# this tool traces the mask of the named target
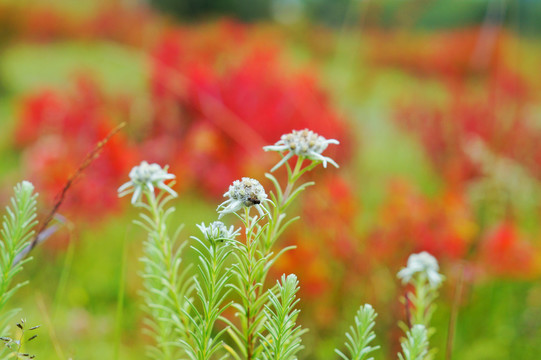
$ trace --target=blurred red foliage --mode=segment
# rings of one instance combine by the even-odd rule
[[[123,181],[134,163],[143,160],[171,165],[171,171],[177,175],[180,191],[190,185],[213,197],[221,196],[233,180],[249,173],[263,173],[278,159],[276,154],[264,154],[261,147],[278,141],[281,135],[295,129],[310,128],[329,138],[337,138],[343,144],[335,155],[329,148],[329,155],[343,163],[349,155],[350,136],[343,121],[336,113],[324,91],[319,86],[315,72],[289,69],[281,60],[278,39],[275,45],[261,45],[261,36],[268,40],[274,38],[266,30],[225,20],[215,25],[186,28],[164,33],[162,39],[149,56],[152,66],[149,118],[141,123],[133,121],[130,135],[135,138],[136,148],[124,135],[116,136],[92,171],[99,175],[89,175],[83,180],[78,193],[74,191],[69,195],[75,211],[93,216],[104,213],[97,208],[110,209],[116,202],[114,189]],[[129,120],[129,107],[122,107],[100,91],[96,83],[80,80],[74,93],[68,94],[50,90],[28,98],[23,104],[23,113],[17,129],[16,141],[26,152],[25,162],[28,170],[50,197],[56,193],[84,156],[111,127],[111,114],[120,111],[120,118]],[[97,203],[95,194],[107,193],[103,201]]]
[[[492,276],[504,277],[533,278],[537,277],[541,271],[539,262],[536,258],[536,253],[539,254],[539,249],[535,249],[531,242],[525,240],[518,227],[514,222],[508,220],[496,225],[486,233],[480,244],[479,254],[478,255],[479,271],[487,275]]]
[[[481,139],[494,154],[514,159],[522,164],[537,177],[541,179],[541,131],[533,126],[528,108],[531,103],[532,95],[525,80],[512,72],[503,69],[483,83],[484,92],[480,95],[465,83],[447,86],[449,99],[443,104],[430,104],[425,101],[417,100],[405,104],[397,105],[394,119],[399,126],[419,139],[432,163],[449,183],[460,185],[480,175],[479,165],[474,163],[467,153],[467,143],[473,139]]]
[[[402,264],[409,254],[426,251],[433,255],[441,261],[464,258],[478,231],[473,215],[468,205],[464,193],[446,192],[436,197],[432,198],[420,193],[405,181],[395,181],[390,184],[387,198],[384,202],[377,218],[378,223],[368,236],[365,253],[371,255],[369,260],[375,267],[379,263],[396,266]]]
[[[23,150],[23,166],[38,190],[45,198],[47,202],[52,204],[55,196],[63,187],[68,179],[78,168],[85,157],[115,126],[104,96],[93,82],[85,78],[79,78],[73,92],[68,95],[54,90],[46,90],[29,96],[23,100],[21,117],[17,125],[15,136],[16,145]],[[123,133],[119,133],[111,139],[98,158],[71,189],[61,208],[61,212],[65,211],[72,215],[82,215],[91,219],[100,219],[106,212],[116,208],[117,196],[114,190],[126,177],[126,175],[137,160],[137,151]]]
[[[303,307],[306,317],[317,322],[319,329],[332,329],[340,317],[340,309],[336,309],[336,303],[345,297],[355,297],[372,296],[358,291],[364,288],[362,284],[366,285],[374,266],[370,259],[372,255],[368,253],[359,222],[362,212],[359,194],[352,180],[339,175],[328,173],[316,182],[317,191],[309,191],[303,195],[302,212],[302,222],[291,227],[285,235],[285,245],[296,245],[296,250],[285,253],[276,264],[275,274],[277,278],[283,273],[296,273],[300,280],[302,297],[308,300]]]
[[[209,194],[221,194],[229,183],[249,171],[264,171],[275,159],[260,156],[261,147],[276,142],[281,135],[295,129],[309,128],[328,138],[338,138],[342,144],[335,155],[331,148],[329,154],[340,162],[348,158],[350,139],[345,124],[332,107],[330,100],[320,87],[315,72],[291,70],[281,60],[281,52],[276,35],[265,33],[265,42],[260,41],[263,36],[256,28],[229,21],[199,28],[182,29],[165,35],[152,54],[153,69],[151,81],[155,116],[150,127],[150,138],[159,138],[161,142],[178,144],[166,151],[153,153],[161,161],[173,153],[172,169],[180,169],[188,164],[194,179]]]
[[[171,25],[145,7],[127,7],[118,2],[112,2],[87,15],[71,16],[54,7],[38,5],[26,8],[10,5],[3,5],[11,20],[2,25],[9,38],[21,38],[34,41],[46,41],[62,39],[93,38],[113,40],[135,46],[146,52],[150,49],[149,57],[151,65],[151,122],[143,124],[134,124],[134,135],[138,139],[140,152],[147,160],[171,164],[171,170],[177,174],[181,187],[193,185],[212,196],[221,195],[231,181],[247,173],[266,170],[275,159],[270,155],[260,156],[262,146],[275,143],[282,134],[295,129],[309,128],[328,138],[338,138],[342,144],[336,155],[330,148],[330,155],[343,162],[349,155],[350,136],[343,121],[337,114],[326,94],[318,84],[316,69],[299,70],[288,67],[281,57],[282,39],[274,29],[260,25],[246,25],[231,21],[222,21],[215,24],[184,27]],[[33,129],[24,135],[19,131],[19,141],[38,136],[45,127],[52,134],[55,126],[60,138],[73,135],[79,123],[68,117],[62,121],[41,112],[65,111],[65,96],[57,92],[45,94],[27,102],[21,129],[32,124]],[[99,121],[87,114],[87,122]],[[71,111],[76,112],[77,103],[73,103]],[[80,104],[81,110],[90,104]]]
[[[490,276],[516,276],[527,277],[540,272],[534,265],[538,251],[518,232],[517,220],[500,218],[501,223],[477,230],[467,238],[458,237],[455,229],[463,229],[462,222],[477,223],[475,209],[468,209],[466,190],[474,182],[487,176],[487,167],[497,166],[472,157],[472,140],[480,140],[486,151],[497,159],[512,159],[534,177],[541,180],[541,130],[536,126],[532,116],[532,106],[539,98],[534,83],[514,70],[506,57],[515,41],[502,28],[479,28],[435,34],[387,34],[387,41],[372,45],[372,50],[383,50],[372,55],[374,63],[397,66],[414,73],[441,77],[445,98],[415,97],[397,102],[393,119],[397,125],[420,141],[428,158],[443,181],[444,195],[437,201],[402,190],[389,192],[395,197],[399,193],[398,199],[389,199],[384,208],[392,217],[375,234],[381,255],[400,253],[403,247],[407,247],[409,252],[426,250],[441,258],[467,258]],[[445,216],[449,198],[453,200],[458,218]],[[501,264],[498,272],[495,264]],[[404,41],[407,36],[412,41]]]

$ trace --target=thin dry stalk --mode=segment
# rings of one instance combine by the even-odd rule
[[[22,252],[19,261],[26,256],[29,252],[50,235],[46,231],[49,227],[50,222],[53,220],[59,208],[65,199],[66,194],[76,180],[94,160],[98,158],[101,152],[110,139],[122,129],[126,125],[125,121],[117,126],[88,153],[76,171],[70,176],[61,190],[55,197],[55,203],[45,219],[42,223],[28,247]]]

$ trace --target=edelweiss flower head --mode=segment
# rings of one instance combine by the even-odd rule
[[[327,139],[308,129],[303,130],[293,130],[292,133],[282,135],[281,139],[272,146],[266,146],[262,149],[266,151],[277,151],[281,152],[286,151],[290,152],[282,158],[280,162],[271,169],[271,172],[277,169],[287,161],[294,155],[302,156],[315,161],[321,161],[326,168],[328,162],[332,164],[336,167],[339,167],[337,163],[332,159],[321,155],[323,151],[327,148],[329,144],[340,144],[336,139]]]
[[[219,217],[221,218],[224,214],[238,211],[242,208],[255,206],[261,215],[263,215],[262,204],[264,201],[268,201],[267,196],[263,187],[257,180],[243,176],[242,180],[235,180],[232,185],[230,185],[229,189],[223,196],[229,198],[218,206]]]
[[[207,240],[212,243],[225,241],[234,239],[239,233],[241,229],[234,229],[234,226],[230,226],[228,229],[223,222],[219,221],[215,221],[207,226],[203,223],[197,226],[201,231]]]
[[[415,273],[423,273],[426,275],[431,287],[434,288],[438,288],[444,279],[444,276],[438,273],[439,269],[437,259],[427,252],[422,252],[420,253],[410,255],[407,262],[407,266],[399,271],[397,275],[402,281],[404,284],[410,282]]]
[[[164,181],[174,179],[175,175],[167,173],[167,165],[164,169],[159,165],[155,163],[149,165],[145,160],[138,166],[133,167],[129,174],[130,180],[118,188],[119,198],[133,192],[133,195],[131,200],[132,204],[137,203],[145,189],[147,189],[152,193],[154,193],[154,188],[156,187],[165,191],[174,196],[178,194],[165,184]]]

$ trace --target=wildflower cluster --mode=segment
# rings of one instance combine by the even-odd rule
[[[297,324],[299,283],[295,274],[285,275],[272,287],[267,280],[270,268],[285,251],[293,250],[293,246],[282,248],[277,247],[279,237],[296,218],[289,218],[286,212],[294,199],[312,183],[296,184],[301,176],[321,163],[337,165],[333,160],[321,154],[328,144],[339,143],[335,140],[328,140],[308,130],[300,130],[283,136],[279,143],[264,150],[290,151],[272,170],[284,165],[287,169],[287,183],[284,188],[272,174],[265,174],[275,187],[268,194],[259,181],[246,177],[234,181],[224,195],[227,199],[217,207],[218,218],[233,212],[242,222],[244,230],[242,239],[238,240],[241,231],[220,221],[197,225],[201,233],[200,237],[192,236],[193,244],[190,248],[197,254],[196,271],[184,263],[180,255],[186,242],[177,243],[177,236],[169,237],[167,219],[174,210],[166,204],[177,195],[164,181],[175,178],[165,168],[144,162],[132,170],[129,182],[119,187],[120,196],[133,192],[132,202],[150,214],[141,214],[141,225],[148,231],[149,237],[145,244],[144,295],[150,330],[157,343],[149,354],[155,359],[187,358],[191,360],[208,360],[230,356],[236,360],[296,360],[298,352],[303,348],[301,336],[306,330]],[[415,318],[402,343],[401,360],[425,360],[429,356],[427,327],[436,290],[443,280],[437,261],[429,253],[413,254],[408,261],[408,266],[397,274],[405,283],[414,282],[417,291],[410,297],[421,317]],[[346,334],[348,355],[336,348],[336,352],[344,360],[370,360],[369,355],[380,347],[373,344],[376,313],[367,303],[359,309],[355,317],[355,323]],[[287,160],[297,154],[297,162],[292,168]],[[226,316],[228,307],[234,309],[235,317]],[[256,208],[259,214],[249,214],[252,207]],[[232,342],[226,342],[226,334]]]
[[[297,312],[294,308],[298,282],[294,275],[284,277],[277,287],[265,288],[270,267],[287,248],[274,252],[273,247],[278,237],[295,218],[286,221],[285,211],[293,199],[311,183],[306,183],[295,188],[295,184],[301,175],[321,161],[321,153],[328,144],[337,142],[329,141],[308,130],[293,133],[301,142],[296,152],[300,156],[295,169],[291,170],[288,163],[288,183],[284,191],[275,178],[267,174],[276,186],[270,200],[259,181],[247,177],[234,181],[224,195],[227,199],[217,208],[219,217],[245,209],[244,216],[240,216],[245,228],[245,242],[234,239],[240,233],[232,226],[228,227],[221,221],[198,225],[203,238],[191,237],[196,243],[192,248],[198,255],[197,273],[192,275],[193,282],[182,283],[179,279],[188,279],[191,267],[181,267],[180,251],[173,250],[182,246],[168,236],[166,219],[174,209],[166,207],[167,201],[177,195],[165,182],[174,178],[165,168],[144,162],[132,169],[129,181],[119,188],[119,195],[123,196],[133,192],[132,203],[143,207],[150,215],[142,214],[142,225],[149,233],[149,238],[145,244],[145,291],[144,295],[152,331],[157,343],[151,354],[155,358],[171,359],[180,354],[195,360],[209,359],[222,349],[222,336],[225,330],[234,341],[235,348],[228,345],[223,348],[236,359],[274,358],[274,353],[289,354],[282,359],[292,359],[301,347],[300,335],[304,332],[294,325]],[[237,313],[238,322],[222,317],[223,310],[232,305]],[[213,330],[218,320],[223,320],[227,327],[213,336]],[[315,160],[311,166],[303,167],[304,158]],[[249,211],[254,206],[261,216],[251,216]],[[232,259],[236,260],[232,267],[224,267]],[[328,162],[336,164],[332,159],[324,158],[324,166]],[[148,204],[144,204],[143,193]],[[273,320],[266,324],[266,318]]]
[[[90,13],[75,21],[60,9],[22,10],[15,6],[2,4],[1,14],[10,14],[9,37],[41,38],[44,24],[49,39],[74,39],[91,37],[99,41],[113,39],[136,47],[148,57],[150,69],[147,75],[149,115],[144,126],[134,126],[129,133],[118,134],[97,159],[93,170],[80,180],[82,186],[74,187],[63,206],[63,213],[101,219],[119,203],[115,195],[107,190],[120,183],[142,154],[161,164],[169,163],[172,169],[186,169],[188,175],[182,180],[214,196],[222,193],[231,180],[240,178],[246,168],[261,169],[261,162],[248,154],[248,149],[269,144],[289,129],[293,122],[300,127],[313,126],[335,136],[347,137],[346,126],[328,98],[315,73],[310,76],[313,81],[305,82],[305,71],[284,71],[279,40],[273,41],[273,55],[261,59],[259,46],[261,33],[249,25],[227,20],[187,27],[171,24],[147,9],[120,6],[115,2],[107,2],[104,8]],[[76,76],[64,89],[45,89],[26,94],[22,100],[20,115],[15,123],[15,143],[24,154],[21,159],[47,200],[51,201],[88,150],[113,128],[112,123],[132,120],[131,108],[124,103],[139,103],[136,97],[105,91],[103,84],[92,76]],[[187,114],[171,122],[170,115],[178,111]],[[245,89],[249,89],[250,105],[236,99],[245,98]],[[220,89],[226,96],[217,96],[212,89]],[[195,75],[201,71],[206,74],[205,79]],[[220,125],[224,120],[235,127]],[[117,101],[119,95],[126,101]],[[196,121],[202,117],[209,121]],[[271,35],[266,31],[265,40]]]

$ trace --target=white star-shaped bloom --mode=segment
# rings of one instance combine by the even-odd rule
[[[233,225],[228,228],[226,226],[223,222],[219,221],[214,221],[207,226],[203,223],[198,225],[197,226],[201,231],[207,240],[212,243],[225,241],[232,240],[240,233],[240,229],[235,229]]]
[[[311,160],[322,162],[324,167],[326,167],[328,162],[338,168],[338,165],[332,158],[323,156],[322,152],[327,148],[329,144],[339,144],[339,141],[334,139],[327,139],[308,129],[302,130],[293,130],[291,133],[282,135],[281,139],[273,145],[264,147],[264,151],[276,151],[280,152],[289,151],[270,171],[273,172],[295,155],[304,157]]]
[[[235,212],[243,208],[254,206],[263,217],[264,214],[262,204],[263,202],[268,201],[267,196],[263,187],[257,180],[248,177],[244,177],[240,180],[235,180],[232,185],[230,185],[229,189],[223,196],[229,198],[217,207],[220,219],[225,214]]]
[[[409,282],[416,273],[425,273],[432,288],[438,288],[444,279],[443,275],[439,274],[439,266],[436,258],[427,252],[422,252],[420,253],[410,255],[407,262],[407,266],[403,268],[398,272],[397,277],[401,279],[404,284]]]
[[[130,180],[118,188],[119,198],[133,192],[133,195],[131,201],[133,205],[138,202],[145,189],[154,194],[155,187],[161,189],[167,192],[173,196],[177,196],[177,193],[164,183],[164,181],[174,179],[176,176],[167,172],[167,165],[164,169],[159,165],[155,163],[149,164],[144,160],[140,165],[133,167],[129,174]]]

